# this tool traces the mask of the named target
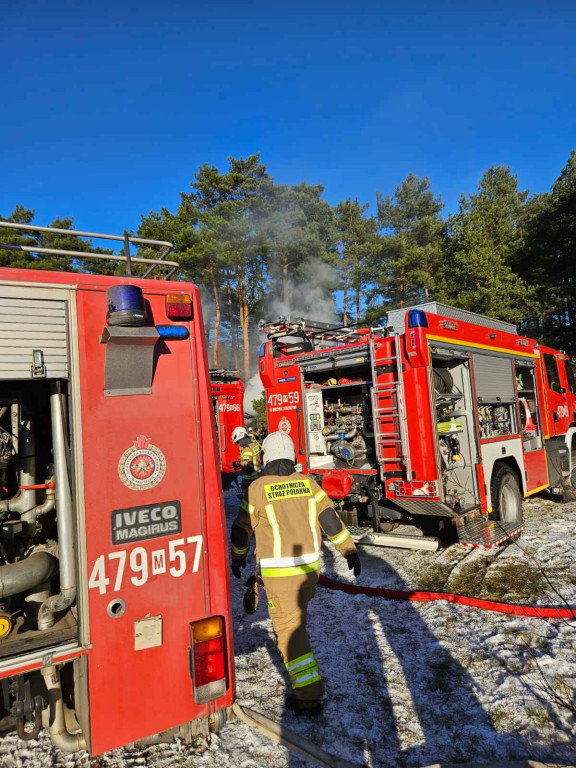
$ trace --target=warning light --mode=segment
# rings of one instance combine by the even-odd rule
[[[408,328],[424,327],[428,328],[428,322],[425,311],[420,310],[416,309],[408,310]]]
[[[192,319],[192,297],[188,294],[168,294],[166,297],[166,314],[168,318],[175,319]]]
[[[127,284],[111,286],[107,291],[107,310],[106,321],[108,326],[127,326],[138,327],[147,325],[147,317],[142,289],[137,286]]]
[[[156,328],[161,339],[168,340],[183,340],[189,338],[189,329],[185,326],[173,325],[158,325]]]

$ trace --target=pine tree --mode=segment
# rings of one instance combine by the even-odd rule
[[[357,198],[350,198],[337,204],[335,211],[336,228],[339,250],[339,267],[343,297],[342,321],[347,325],[351,319],[359,323],[363,308],[363,295],[377,242],[377,223],[373,216],[364,216],[370,204],[360,204]]]
[[[468,310],[511,321],[519,321],[534,305],[533,292],[512,268],[522,244],[521,222],[523,207],[529,192],[517,190],[517,177],[506,166],[491,167],[482,177],[476,194],[461,197],[458,212],[447,221],[442,258],[436,279],[436,297],[440,300]]]
[[[396,189],[394,196],[385,197],[377,193],[379,227],[383,230],[381,255],[375,264],[373,297],[378,292],[386,304],[390,302],[400,307],[428,300],[434,283],[434,277],[440,254],[440,235],[442,227],[440,212],[443,207],[440,197],[433,194],[428,177],[419,178],[411,172]]]
[[[516,255],[515,266],[519,273],[534,290],[538,300],[537,311],[533,311],[528,322],[528,327],[531,333],[546,340],[550,345],[560,347],[576,355],[576,151],[573,150],[559,177],[553,185],[550,193],[534,196],[525,207],[523,219],[524,233],[523,246]]]

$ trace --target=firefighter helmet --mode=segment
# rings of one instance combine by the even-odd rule
[[[263,464],[266,465],[271,461],[279,459],[287,459],[293,462],[297,460],[293,441],[285,432],[277,431],[269,434],[262,443],[263,460]]]
[[[245,428],[241,426],[237,426],[232,432],[231,438],[233,443],[236,444],[243,438],[248,434]]]

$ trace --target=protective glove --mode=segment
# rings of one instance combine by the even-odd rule
[[[347,563],[350,570],[353,570],[354,576],[357,577],[361,574],[361,562],[359,556],[357,552],[353,552],[346,556]]]
[[[236,579],[242,579],[241,569],[246,567],[246,558],[240,560],[232,560],[232,573]]]

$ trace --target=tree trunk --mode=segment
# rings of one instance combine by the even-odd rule
[[[282,271],[282,288],[283,302],[285,306],[286,312],[289,308],[290,295],[289,276],[289,268],[288,253],[284,252],[283,251],[281,259]]]
[[[240,323],[243,339],[243,372],[245,381],[249,380],[250,368],[250,350],[249,327],[249,309],[247,301],[246,279],[245,266],[240,266],[237,271],[239,292],[238,293]]]
[[[348,320],[347,310],[348,298],[348,266],[346,263],[346,253],[344,245],[342,250],[343,256],[343,324],[347,326]]]
[[[357,251],[355,257],[355,294],[356,316],[356,323],[358,323],[360,319],[360,313],[361,291],[361,284],[359,270],[359,259]]]
[[[228,280],[227,285],[227,296],[228,314],[230,326],[230,335],[232,347],[232,358],[231,365],[235,370],[239,370],[240,366],[239,357],[238,332],[238,325],[234,313],[234,309],[232,297],[232,289]]]
[[[211,276],[212,280],[212,287],[215,305],[215,317],[213,337],[212,360],[212,365],[214,368],[218,368],[220,364],[219,335],[221,320],[221,313],[219,292],[213,271]]]

